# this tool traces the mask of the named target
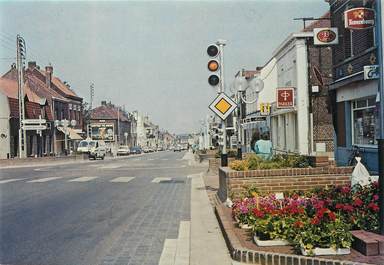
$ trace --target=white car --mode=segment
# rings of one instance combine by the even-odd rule
[[[125,155],[129,155],[130,154],[130,150],[128,146],[124,145],[122,146],[120,146],[117,151],[117,156]]]
[[[107,150],[106,146],[104,141],[90,141],[89,144],[90,147],[89,152],[89,159],[93,158],[94,159],[101,158],[102,160],[105,158]]]
[[[81,140],[77,148],[77,152],[82,153],[88,153],[90,150],[90,145],[89,147],[90,140]]]

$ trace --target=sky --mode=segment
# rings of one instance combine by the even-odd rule
[[[20,34],[25,40],[27,45],[27,61],[36,61],[40,68],[50,64],[54,67],[54,75],[69,83],[74,91],[86,101],[90,100],[89,85],[94,82],[95,94],[93,105],[98,106],[102,100],[110,101],[116,105],[124,106],[127,111],[137,110],[149,116],[151,120],[162,128],[173,133],[197,132],[201,121],[208,114],[214,114],[207,108],[215,97],[218,89],[209,86],[207,79],[209,75],[207,68],[208,57],[206,51],[208,45],[221,38],[227,41],[224,52],[224,79],[226,84],[230,84],[236,73],[243,68],[249,70],[263,65],[271,58],[271,54],[289,34],[302,29],[302,22],[292,20],[297,17],[319,17],[329,10],[329,5],[323,0],[300,0],[211,1],[85,1],[81,2],[73,1],[4,1],[0,2],[0,74],[5,73],[13,62],[16,53],[15,44],[16,35]]]

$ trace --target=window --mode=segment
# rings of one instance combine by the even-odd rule
[[[375,103],[375,97],[364,99],[360,99],[352,102],[352,115],[353,137],[353,144],[360,145],[377,145],[377,140],[375,135],[376,123],[376,112],[377,114]]]

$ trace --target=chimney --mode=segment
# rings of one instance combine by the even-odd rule
[[[45,67],[46,75],[46,84],[49,88],[51,87],[51,83],[53,71],[53,67],[51,66],[47,66]]]
[[[33,68],[36,68],[36,61],[29,61],[28,63],[28,67],[31,71]]]
[[[104,106],[108,105],[107,104],[107,102],[105,101],[101,101],[101,105]]]

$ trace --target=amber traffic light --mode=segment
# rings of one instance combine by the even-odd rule
[[[219,70],[220,66],[219,60],[215,57],[218,57],[219,53],[219,49],[217,45],[213,44],[208,46],[207,51],[208,56],[211,58],[208,62],[207,67],[210,72],[216,72]],[[208,83],[212,86],[217,86],[220,82],[220,78],[218,74],[217,73],[213,73],[209,76],[208,81]]]

